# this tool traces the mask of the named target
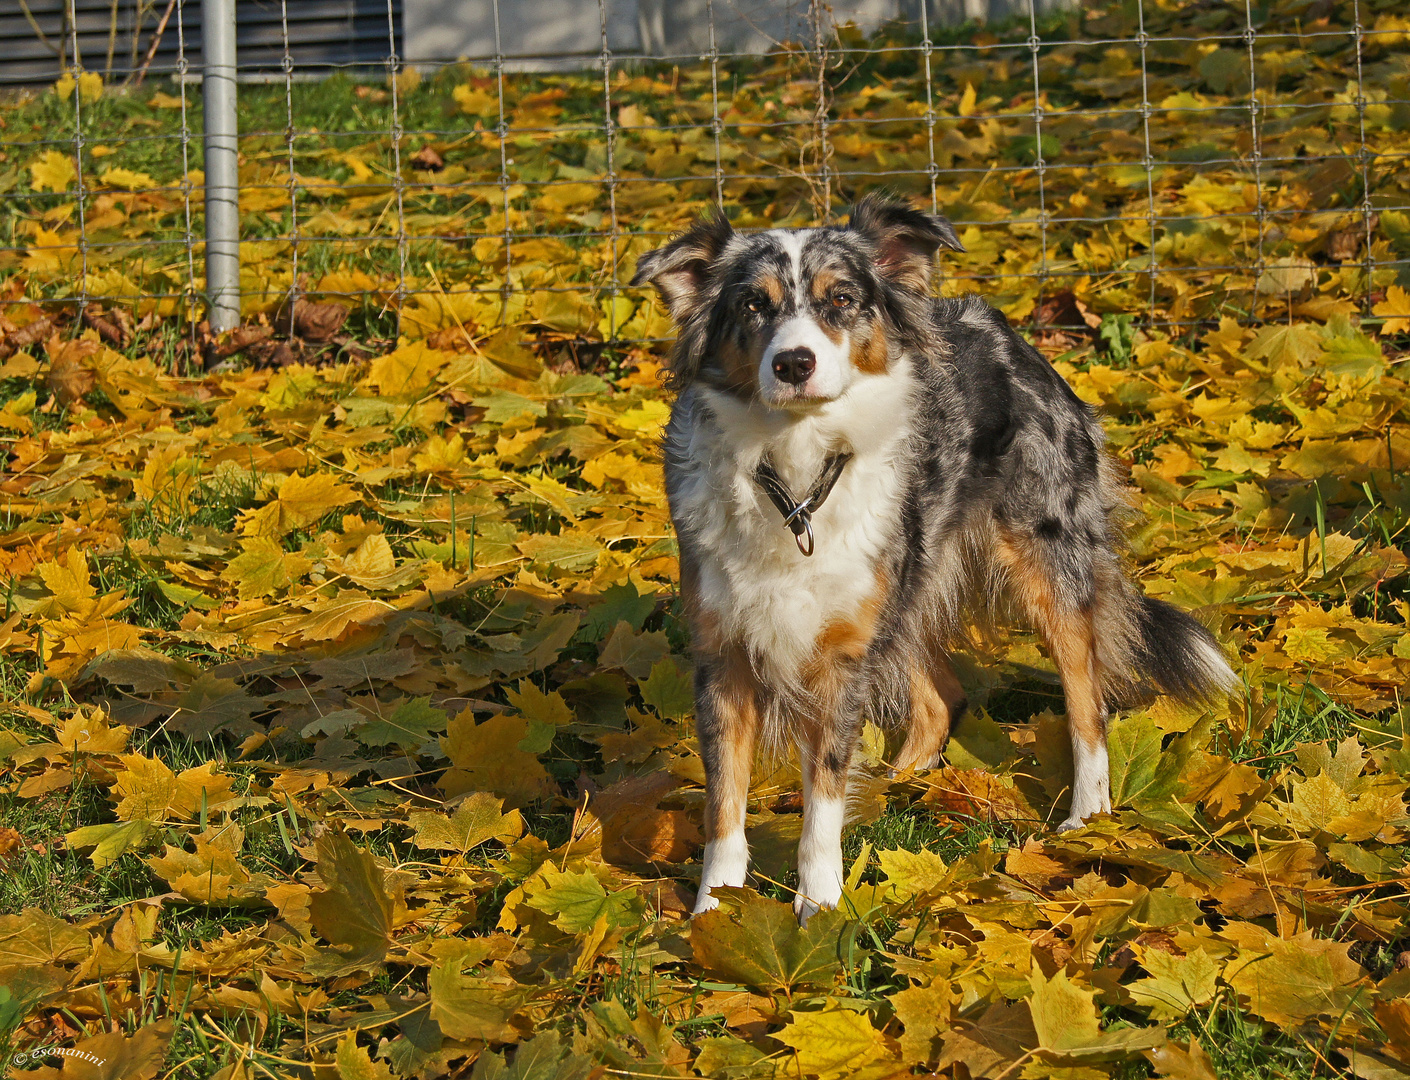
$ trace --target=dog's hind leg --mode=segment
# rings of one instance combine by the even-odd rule
[[[1067,706],[1067,718],[1073,753],[1074,771],[1070,812],[1060,827],[1065,830],[1079,827],[1087,817],[1111,810],[1108,752],[1106,739],[1107,713],[1103,698],[1094,618],[1095,586],[1087,591],[1062,586],[1062,579],[1051,569],[1057,560],[1045,559],[1041,543],[1018,544],[1005,536],[995,548],[1017,599],[1041,634],[1059,671]]]
[[[928,663],[914,663],[911,668],[909,684],[910,711],[907,737],[895,760],[893,773],[935,767],[954,727],[967,708],[967,698],[944,651],[935,647],[929,651]]]
[[[1111,811],[1108,751],[1106,737],[1107,715],[1102,696],[1093,623],[1090,614],[1081,611],[1059,614],[1043,633],[1060,674],[1067,706],[1067,718],[1073,753],[1074,771],[1070,812],[1059,828],[1065,829],[1079,828],[1089,816]]]
[[[706,776],[705,842],[701,883],[694,911],[698,913],[718,906],[710,891],[717,886],[743,886],[748,867],[748,849],[744,830],[754,750],[760,726],[761,692],[745,657],[735,652],[722,656],[701,658],[696,670],[697,729]]]

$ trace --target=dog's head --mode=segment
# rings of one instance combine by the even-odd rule
[[[925,353],[932,347],[930,309],[933,257],[940,247],[964,250],[950,223],[943,217],[917,211],[886,197],[868,196],[855,205],[847,226],[771,231],[748,235],[735,232],[723,217],[701,221],[668,245],[640,257],[632,284],[651,283],[657,288],[679,329],[671,363],[672,380],[677,389],[695,380],[776,408],[803,408],[837,399],[858,379],[884,372],[903,349]]]

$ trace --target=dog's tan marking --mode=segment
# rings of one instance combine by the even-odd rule
[[[849,617],[831,620],[818,637],[814,655],[802,671],[803,683],[810,700],[810,708],[801,711],[795,721],[800,748],[817,767],[814,776],[823,794],[838,794],[845,786],[847,769],[853,748],[848,734],[833,729],[827,721],[835,715],[838,704],[857,674],[857,664],[865,655],[875,635],[880,615],[888,594],[889,582],[885,572],[877,570],[874,590]]]
[[[1058,669],[1067,705],[1069,730],[1091,749],[1104,748],[1106,738],[1105,719],[1092,614],[1090,610],[1063,603],[1054,592],[1051,580],[1044,574],[1040,558],[1027,551],[1010,536],[1001,532],[995,549],[1017,599],[1044,639]]]
[[[721,365],[724,371],[726,385],[730,390],[747,395],[752,395],[757,388],[758,368],[757,359],[750,354],[750,350],[741,348],[731,334],[722,344],[718,354]]]
[[[682,559],[680,570],[680,594],[686,618],[690,628],[692,645],[698,651],[704,654],[720,654],[725,649],[723,633],[719,617],[716,613],[705,608],[700,597],[699,573],[694,561]]]
[[[895,768],[897,772],[934,767],[945,744],[956,719],[967,706],[966,696],[944,651],[938,647],[929,649],[928,665],[913,667],[910,674],[910,705],[909,730],[905,743],[895,759]]]
[[[757,279],[755,283],[770,299],[775,306],[781,305],[785,297],[785,289],[783,284],[775,274],[764,274]]]
[[[838,659],[859,659],[864,655],[874,636],[878,619],[887,596],[889,583],[885,571],[878,569],[875,574],[875,584],[872,592],[849,618],[835,618],[825,626],[818,638],[813,659],[808,666],[827,665]]]
[[[856,369],[868,374],[881,374],[886,371],[889,354],[889,348],[883,325],[879,321],[875,321],[865,330],[865,336],[854,337],[850,358],[851,362]],[[859,333],[863,329],[858,327]]]
[[[718,732],[712,770],[707,787],[704,838],[709,842],[734,833],[745,819],[755,746],[760,726],[761,688],[743,651],[732,647],[719,657],[720,669],[715,685]]]
[[[816,300],[822,300],[827,297],[833,286],[843,279],[836,271],[829,269],[821,269],[812,279],[810,283],[810,290],[812,297]]]
[[[835,270],[823,269],[818,272],[809,283],[810,292],[815,301],[825,301],[834,286],[843,279]],[[844,338],[844,331],[823,321],[817,321],[817,326],[834,345],[841,345]]]

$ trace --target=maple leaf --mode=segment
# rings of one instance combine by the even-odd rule
[[[242,553],[227,563],[225,577],[236,584],[237,594],[242,601],[276,594],[290,586],[312,567],[311,560],[296,554],[287,553],[279,542],[270,536],[257,536],[251,539],[241,539]]]
[[[88,711],[78,710],[67,720],[60,725],[55,736],[56,742],[71,753],[100,754],[116,754],[125,748],[130,732],[124,727],[110,728],[107,714],[99,707]]]
[[[81,1077],[85,1080],[152,1080],[161,1074],[175,1025],[172,1020],[162,1020],[138,1028],[129,1038],[120,1031],[101,1034],[76,1042],[64,1059],[63,1077]],[[70,1069],[69,1062],[79,1062],[78,1068]],[[51,1074],[55,1077],[62,1075],[58,1069]]]
[[[1157,802],[1171,794],[1178,785],[1183,765],[1180,755],[1170,750],[1162,750],[1162,736],[1147,712],[1124,718],[1113,724],[1109,736],[1111,803],[1115,806]]]
[[[448,439],[438,435],[431,436],[412,459],[417,471],[425,473],[444,472],[453,470],[466,461],[466,447],[462,436],[457,432]]]
[[[49,150],[30,164],[31,184],[35,191],[65,192],[76,178],[77,173],[72,157],[56,150]]]
[[[428,975],[431,1003],[431,1016],[448,1038],[501,1043],[520,1042],[531,1029],[522,1009],[534,998],[534,989],[502,977],[483,977],[462,973],[462,959],[454,956],[433,966]]]
[[[583,934],[591,929],[602,918],[610,929],[634,924],[640,916],[641,906],[635,890],[628,889],[609,894],[597,877],[590,872],[562,872],[549,865],[540,869],[524,890],[526,905],[552,915],[554,925],[566,933]]]
[[[16,914],[0,915],[0,964],[10,969],[75,962],[88,955],[90,944],[88,932],[35,908],[27,908]]]
[[[332,597],[321,596],[311,604],[308,613],[287,623],[287,633],[309,642],[324,642],[340,640],[351,628],[378,623],[396,609],[386,601],[371,598],[359,590],[340,590]]]
[[[949,1018],[959,999],[948,985],[939,979],[929,985],[914,986],[891,995],[888,999],[904,1029],[899,1041],[902,1058],[909,1062],[934,1063],[943,1051],[942,1035],[950,1028]]]
[[[408,824],[416,831],[413,841],[417,847],[430,850],[446,850],[466,853],[488,840],[512,841],[523,834],[523,820],[518,810],[502,813],[503,800],[484,792],[474,792],[461,802],[451,815],[421,812],[408,815]]]
[[[395,350],[373,361],[364,383],[382,397],[406,397],[416,395],[428,387],[436,374],[450,362],[451,354],[430,348],[422,341],[416,341]]]
[[[460,106],[461,110],[475,117],[487,117],[496,113],[498,98],[482,89],[474,88],[467,84],[454,86],[452,93],[453,100]]]
[[[243,830],[233,824],[212,830],[193,836],[194,852],[167,844],[162,855],[145,860],[148,867],[170,884],[172,890],[197,903],[263,906],[265,889],[274,881],[265,875],[252,875],[238,860],[244,837]]]
[[[1172,1042],[1145,1052],[1145,1056],[1151,1061],[1160,1076],[1178,1080],[1220,1080],[1211,1060],[1198,1041],[1192,1037],[1185,1048]]]
[[[936,1066],[940,1071],[958,1062],[964,1063],[972,1076],[986,1078],[1013,1075],[1016,1062],[1030,1058],[1038,1042],[1027,1001],[1014,1004],[1000,1002],[988,1006],[984,1012],[945,1032],[942,1037],[943,1051]]]
[[[393,745],[409,750],[416,749],[432,739],[433,734],[446,728],[448,720],[444,711],[430,706],[430,697],[426,696],[401,702],[389,715],[379,715],[357,728],[354,733],[358,741],[369,747]]]
[[[674,745],[680,736],[675,729],[668,727],[655,717],[630,710],[629,715],[635,727],[628,733],[612,733],[591,737],[601,748],[604,762],[626,761],[632,763],[644,762],[655,750]]]
[[[1237,923],[1227,926],[1220,935],[1238,945],[1238,955],[1228,961],[1222,978],[1240,994],[1253,1012],[1275,1024],[1293,1026],[1317,1016],[1340,1016],[1357,999],[1365,986],[1364,971],[1349,957],[1349,944],[1314,938],[1310,930],[1285,941],[1250,923]]]
[[[643,701],[662,717],[668,719],[680,719],[690,714],[694,708],[693,679],[682,672],[670,658],[664,658],[653,665],[647,678],[638,682]]]
[[[618,623],[626,623],[632,632],[640,632],[646,619],[655,608],[656,600],[654,596],[640,593],[634,583],[629,580],[625,584],[614,585],[603,591],[599,601],[589,608],[583,631],[592,642],[600,642],[614,630]]]
[[[349,1032],[338,1044],[335,1056],[335,1062],[338,1080],[396,1080],[395,1076],[386,1064],[373,1061],[366,1049],[357,1045],[357,1032]]]
[[[1372,313],[1386,318],[1381,327],[1381,333],[1387,335],[1400,334],[1410,332],[1410,293],[1398,285],[1390,285],[1386,291],[1386,298],[1373,306]]]
[[[158,182],[146,172],[138,172],[123,168],[112,168],[103,173],[101,179],[104,185],[120,190],[137,191],[149,190],[159,186]]]
[[[1200,803],[1216,818],[1221,819],[1231,817],[1250,806],[1270,789],[1254,767],[1234,763],[1223,757],[1207,755],[1202,764],[1183,778],[1188,798]]]
[[[169,722],[174,730],[198,738],[205,738],[222,731],[247,735],[257,728],[249,719],[258,709],[258,705],[235,680],[218,678],[210,672],[203,672],[176,699],[176,708]]]
[[[1208,1003],[1216,993],[1220,966],[1200,948],[1181,958],[1157,949],[1145,948],[1140,955],[1142,965],[1149,973],[1149,977],[1127,984],[1126,988],[1138,1005],[1149,1007],[1151,1018],[1159,1020],[1182,1020],[1193,1007]]]
[[[535,799],[549,796],[554,790],[547,773],[535,754],[521,749],[521,745],[530,734],[530,720],[525,717],[504,715],[492,717],[477,725],[468,711],[450,721],[446,735],[440,739],[441,749],[453,764],[438,783],[448,797],[470,791],[490,791],[502,797],[509,806],[521,806]]]
[[[1246,348],[1248,357],[1255,360],[1265,360],[1272,366],[1296,369],[1317,363],[1322,355],[1322,346],[1318,335],[1308,327],[1298,324],[1268,326],[1258,333]]]
[[[505,689],[506,700],[521,714],[532,720],[558,728],[574,722],[576,717],[559,692],[546,693],[529,680],[525,679],[520,681],[516,689]]]
[[[966,715],[966,724],[955,731],[946,749],[946,760],[962,769],[997,769],[1016,756],[1016,749],[1007,732],[982,709],[977,709]]]
[[[337,481],[330,473],[318,472],[308,476],[290,475],[280,485],[277,499],[257,511],[247,512],[242,525],[244,535],[250,537],[281,537],[294,530],[315,523],[340,507],[356,501],[358,497],[352,489]]]
[[[716,889],[712,894],[739,906],[733,912],[722,906],[697,916],[692,923],[690,941],[696,963],[721,979],[757,987],[762,990],[787,990],[806,985],[829,986],[840,969],[839,938],[851,932],[846,914],[840,911],[822,911],[810,918],[806,927],[800,927],[791,905],[764,898],[747,889],[731,890]]]
[[[356,584],[369,589],[392,587],[397,578],[394,553],[384,534],[374,533],[364,538],[355,551],[344,558],[342,568],[345,575]]]
[[[95,868],[100,869],[113,863],[125,852],[140,849],[156,832],[156,826],[152,821],[138,819],[130,821],[80,827],[65,834],[65,841],[71,849],[93,848],[89,856]]]
[[[883,1036],[872,1024],[865,1014],[837,1007],[834,1001],[822,1010],[814,1012],[793,1012],[789,1023],[773,1035],[775,1039],[794,1049],[798,1066],[809,1075],[815,1074],[822,1080],[839,1080],[844,1077],[887,1076],[894,1074],[895,1063],[885,1061],[893,1055]]]
[[[940,890],[949,884],[951,877],[945,864],[935,853],[925,850],[914,852],[896,849],[878,851],[877,856],[881,869],[885,876],[890,897],[901,903]]]
[[[118,774],[114,786],[119,796],[116,811],[120,819],[127,822],[140,821],[189,820],[200,812],[203,806],[208,811],[232,800],[230,777],[216,775],[214,763],[209,762],[185,770],[178,776],[162,761],[133,754],[119,757],[122,769]]]
[[[70,548],[64,562],[53,561],[40,564],[36,569],[42,580],[52,595],[52,602],[35,608],[36,614],[45,614],[81,610],[96,597],[96,590],[91,580],[86,555],[76,546]]]
[[[1114,1059],[1130,1052],[1154,1048],[1165,1042],[1164,1028],[1129,1028],[1106,1032],[1101,1031],[1092,991],[1076,986],[1061,969],[1048,980],[1035,963],[1031,979],[1033,991],[1028,1001],[1033,1026],[1040,1048],[1048,1054],[1082,1061]]]
[[[313,894],[309,901],[309,916],[313,927],[323,938],[342,951],[348,967],[359,968],[377,964],[386,953],[391,940],[393,902],[386,889],[384,873],[370,853],[359,850],[341,829],[333,829],[320,837],[317,844],[319,876],[325,886],[324,890]]]
[[[660,632],[636,633],[626,622],[619,622],[602,648],[598,663],[605,668],[621,668],[639,680],[647,679],[655,665],[669,654],[669,645],[664,634]]]

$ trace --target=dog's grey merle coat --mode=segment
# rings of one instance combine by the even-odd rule
[[[897,768],[932,767],[965,703],[947,659],[970,624],[1026,619],[1042,633],[1063,678],[1077,770],[1068,827],[1109,806],[1105,745],[1106,707],[1155,688],[1192,700],[1231,685],[1232,676],[1213,637],[1185,613],[1139,594],[1122,568],[1120,520],[1126,503],[1096,417],[1045,360],[982,300],[932,298],[930,272],[937,248],[962,246],[946,220],[873,197],[855,207],[849,226],[740,235],[721,219],[703,223],[640,262],[636,279],[656,284],[680,327],[670,369],[677,396],[665,439],[667,491],[681,548],[682,583],[697,659],[697,726],[707,770],[707,845],[700,908],[710,906],[709,888],[744,880],[743,816],[754,741],[795,740],[803,750],[805,805],[798,908],[802,917],[839,896],[841,808],[846,776],[863,714],[910,721]],[[819,554],[805,560],[753,476],[767,457],[796,493],[807,490],[829,453],[854,454],[828,503],[813,517]]]

